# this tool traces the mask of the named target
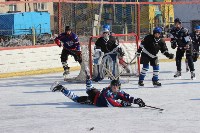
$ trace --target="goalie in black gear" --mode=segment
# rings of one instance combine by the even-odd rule
[[[180,19],[178,18],[177,17],[174,21],[175,27],[172,28],[170,32],[171,43],[171,47],[174,49],[177,48],[176,55],[176,63],[177,71],[175,75],[174,76],[175,78],[180,77],[181,77],[181,70],[182,72],[181,64],[182,58],[186,53],[186,57],[191,74],[191,76],[192,80],[195,76],[194,71],[195,71],[194,67],[193,58],[192,53],[193,55],[193,45],[190,38],[189,33],[187,28],[182,27],[182,23]]]
[[[153,31],[153,35],[151,34],[146,36],[142,41],[139,48],[136,53],[137,57],[138,55],[139,57],[141,52],[141,58],[140,63],[143,64],[143,67],[139,77],[139,81],[138,83],[139,87],[144,86],[144,84],[143,82],[147,72],[149,68],[149,62],[153,69],[153,73],[152,82],[154,86],[161,86],[161,83],[158,82],[159,78],[158,79],[159,73],[159,62],[158,57],[157,55],[160,50],[167,58],[172,59],[174,58],[174,55],[169,53],[165,41],[160,37],[162,32],[162,29],[158,27],[155,27]]]
[[[110,30],[110,26],[108,25],[104,25],[103,28],[102,32],[102,36],[99,38],[97,40],[95,44],[94,61],[94,71],[93,80],[97,82],[103,79],[105,75],[105,73],[103,69],[103,67],[107,67],[111,69],[113,75],[115,76],[118,74],[117,61],[119,58],[119,62],[127,71],[127,72],[129,71],[124,60],[123,61],[123,57],[125,54],[121,47],[117,46],[119,45],[119,43],[118,39],[111,35]]]

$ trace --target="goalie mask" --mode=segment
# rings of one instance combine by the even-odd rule
[[[103,25],[102,29],[103,37],[107,40],[109,40],[110,30],[110,25]]]

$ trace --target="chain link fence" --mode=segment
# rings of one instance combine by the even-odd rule
[[[178,17],[182,20],[184,27],[188,28],[191,33],[193,31],[195,26],[200,24],[200,1],[194,0],[155,0],[152,2],[148,2],[148,0],[132,0],[128,0],[120,1],[116,0],[108,1],[99,0],[89,1],[57,1],[51,0],[53,1],[40,0],[42,1],[27,1],[23,3],[22,1],[15,1],[9,4],[9,2],[0,2],[1,10],[0,9],[0,47],[6,47],[28,45],[41,45],[53,43],[54,36],[64,32],[64,27],[67,25],[71,26],[74,32],[80,36],[88,38],[92,35],[97,35],[101,34],[101,26],[104,24],[111,24],[111,32],[118,34],[125,34],[135,32],[138,36],[142,37],[152,32],[153,28],[157,26],[162,27],[163,31],[164,37],[168,37],[167,35],[169,30],[173,27],[173,23],[174,19]],[[49,13],[49,18],[42,16],[41,21],[35,22],[35,21],[40,19],[40,17],[25,18],[23,19],[27,19],[21,23],[19,21],[16,25],[17,20],[3,17],[2,16],[6,14],[13,14],[13,15],[21,13],[21,16],[25,16],[25,12],[36,12],[42,14],[45,12]],[[31,23],[36,22],[33,24]],[[16,29],[17,24],[18,26]]]

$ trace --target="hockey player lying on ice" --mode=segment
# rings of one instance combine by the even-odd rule
[[[119,80],[112,80],[109,86],[100,91],[93,87],[92,82],[89,78],[86,81],[86,94],[87,92],[88,96],[78,96],[74,94],[74,93],[63,86],[57,82],[56,82],[52,85],[50,89],[53,92],[57,92],[55,91],[61,92],[67,97],[74,101],[75,102],[83,104],[88,104],[95,105],[99,107],[120,107],[131,106],[132,102],[134,104],[138,104],[140,108],[141,107],[145,107],[145,104],[142,99],[138,98],[131,97],[130,95],[121,90],[121,84]]]

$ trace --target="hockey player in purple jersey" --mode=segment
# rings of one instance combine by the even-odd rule
[[[157,81],[160,79],[158,78],[159,72],[159,60],[157,55],[160,50],[167,58],[172,59],[174,58],[174,55],[168,52],[168,49],[165,42],[161,37],[162,29],[159,27],[155,27],[153,31],[153,34],[147,35],[142,41],[139,48],[135,54],[137,55],[135,56],[140,56],[141,53],[141,59],[140,63],[143,64],[143,67],[139,77],[139,81],[138,83],[139,87],[143,87],[144,85],[143,81],[149,68],[149,62],[153,69],[153,73],[152,82],[155,88],[161,86],[161,83]]]
[[[59,47],[63,46],[63,49],[61,55],[61,62],[63,66],[64,71],[63,75],[66,76],[68,73],[69,75],[69,69],[67,61],[68,61],[68,56],[71,55],[74,57],[75,61],[78,61],[81,65],[82,60],[81,53],[81,49],[78,37],[75,33],[72,32],[70,27],[68,26],[65,27],[65,32],[60,34],[59,36],[55,38],[55,42]]]
[[[121,88],[121,84],[119,80],[112,80],[109,86],[104,88],[100,91],[93,87],[92,82],[93,81],[88,78],[86,81],[86,93],[89,95],[85,96],[78,96],[73,93],[73,92],[69,90],[65,87],[57,82],[56,82],[52,85],[50,89],[52,92],[56,92],[57,91],[62,92],[65,96],[69,98],[75,102],[83,104],[89,104],[94,105],[100,107],[122,107],[131,106],[131,104],[138,104],[140,108],[141,107],[145,107],[145,104],[142,99],[138,98],[135,98],[124,92]]]

